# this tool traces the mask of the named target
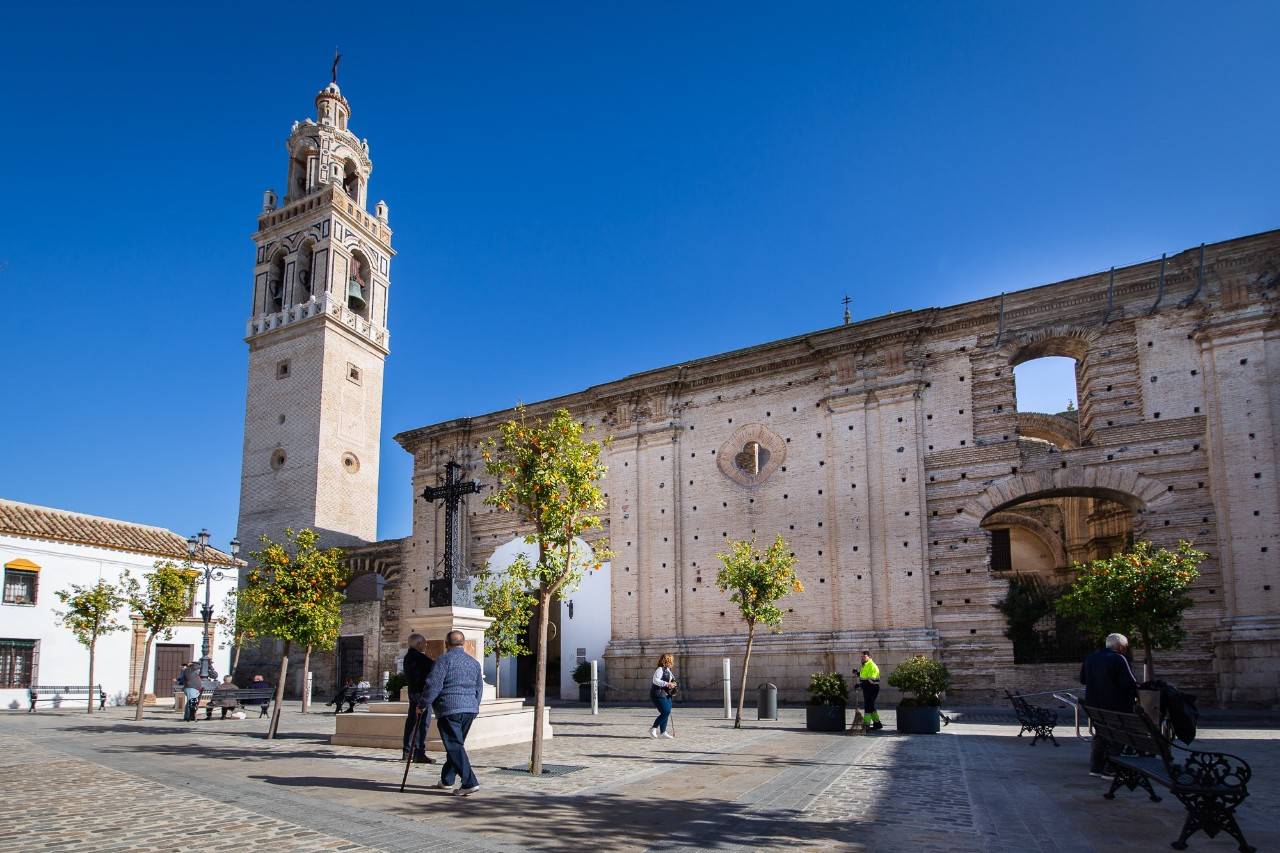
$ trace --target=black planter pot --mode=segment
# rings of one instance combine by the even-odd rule
[[[578,693],[580,702],[586,703],[590,702],[590,684],[579,684],[579,689]]]
[[[395,702],[400,701],[400,690],[396,689],[388,692],[388,701]]]
[[[806,728],[812,731],[835,732],[842,732],[845,727],[845,717],[846,705],[807,705],[806,710]]]
[[[896,710],[897,721],[896,728],[899,733],[922,734],[935,734],[939,732],[940,726],[940,709],[936,706],[905,706],[899,705]]]

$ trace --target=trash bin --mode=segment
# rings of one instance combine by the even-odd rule
[[[758,720],[778,720],[777,701],[777,686],[767,682],[759,685],[758,690],[757,702]]]

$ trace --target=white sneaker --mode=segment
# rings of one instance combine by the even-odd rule
[[[481,788],[478,784],[471,787],[460,787],[453,793],[458,797],[466,797],[476,792]]]
[[[674,735],[669,732],[662,732],[661,737],[669,739],[674,739]]]
[[[655,727],[651,728],[649,733],[651,738],[657,738],[659,735],[659,730]]]

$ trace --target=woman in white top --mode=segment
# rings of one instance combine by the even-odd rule
[[[650,730],[650,736],[654,738],[661,736],[667,738],[675,737],[666,730],[672,709],[672,696],[675,692],[677,685],[671,669],[674,663],[674,657],[668,653],[661,656],[653,676],[649,697],[659,712]]]

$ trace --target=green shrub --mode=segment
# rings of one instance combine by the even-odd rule
[[[815,673],[811,675],[809,704],[816,705],[842,706],[847,705],[848,689],[842,674],[838,673]]]
[[[906,694],[910,694],[909,698],[904,698],[902,704],[908,706],[914,705],[935,706],[940,705],[940,694],[946,690],[950,681],[950,674],[941,662],[918,655],[901,663],[889,677],[889,684]]]
[[[591,681],[590,665],[587,661],[583,661],[576,666],[572,673],[572,678],[577,684],[582,685],[587,684]]]
[[[385,689],[388,695],[398,697],[399,693],[407,686],[407,677],[402,673],[398,672],[389,675],[385,685]]]

